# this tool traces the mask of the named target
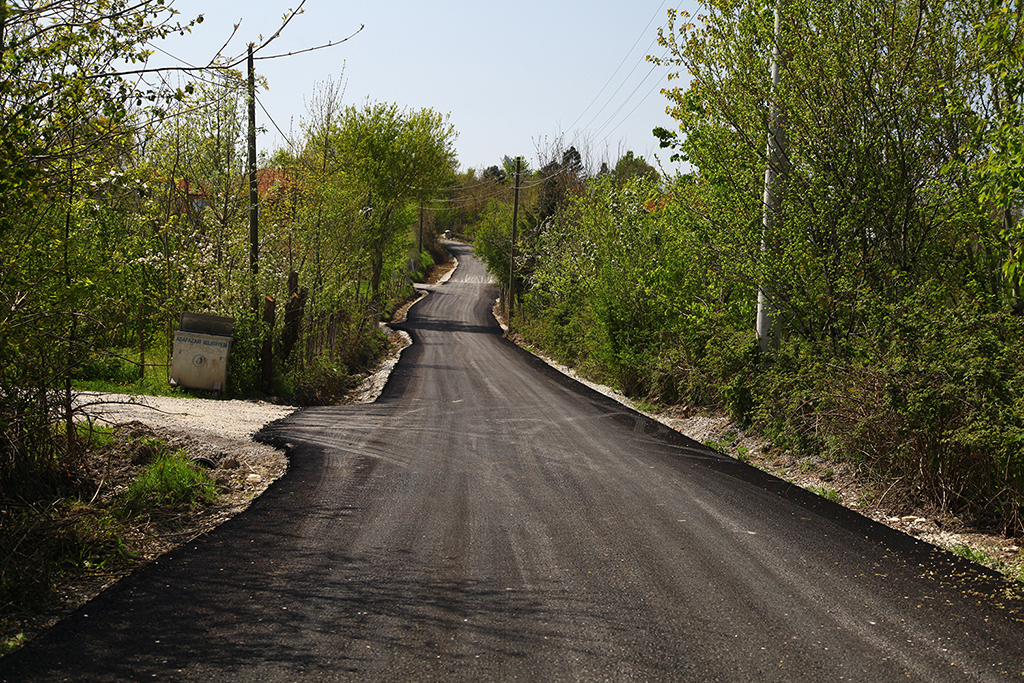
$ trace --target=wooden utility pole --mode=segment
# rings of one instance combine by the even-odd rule
[[[765,175],[761,250],[763,259],[768,247],[768,235],[772,232],[775,221],[781,210],[781,185],[785,182],[787,153],[783,110],[779,102],[778,89],[781,69],[785,60],[780,44],[782,33],[782,0],[777,0],[775,12],[775,35],[771,73],[773,98],[766,156],[767,160]],[[761,283],[758,292],[756,327],[759,349],[765,353],[779,348],[781,328],[780,321],[774,316],[771,305],[770,284]]]
[[[521,165],[521,157],[516,156],[516,163],[515,181],[514,192],[514,202],[511,235],[510,250],[509,256],[510,260],[507,311],[508,325],[511,330],[513,311],[515,293],[514,270],[515,246],[517,235],[517,225],[520,183]]]
[[[273,384],[273,331],[276,320],[276,302],[273,297],[265,296],[262,318],[265,325],[263,342],[261,350],[261,378],[264,391],[270,392],[274,389]]]
[[[424,216],[424,205],[421,200],[419,210],[419,226],[418,247],[416,259],[419,266],[421,256],[423,249],[423,238]]]
[[[248,164],[249,186],[249,227],[250,249],[250,267],[255,286],[255,277],[258,273],[259,250],[258,233],[258,189],[255,109],[256,105],[255,92],[255,74],[253,56],[253,43],[248,45]]]

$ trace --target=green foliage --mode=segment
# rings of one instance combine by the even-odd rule
[[[128,385],[139,380],[139,370],[136,362],[131,361],[127,356],[132,351],[121,349],[106,350],[97,348],[89,351],[75,370],[74,379],[87,382],[92,381],[103,381],[118,385]]]
[[[227,390],[230,395],[237,397],[250,397],[262,394],[262,367],[260,363],[260,353],[265,329],[250,308],[243,311],[236,321],[233,337]]]
[[[145,60],[151,43],[173,32],[188,31],[190,24],[179,25],[162,1],[81,3],[60,1],[47,3],[15,3],[6,9],[0,58],[0,188],[4,200],[0,205],[0,491],[43,492],[78,466],[74,431],[67,429],[59,437],[51,425],[74,418],[70,378],[83,367],[82,357],[111,343],[110,328],[117,325],[129,299],[121,294],[129,260],[130,230],[137,225],[135,212],[146,190],[127,169],[135,144],[136,108],[143,104],[172,102],[180,93],[147,89],[138,79],[123,79],[119,69]]]
[[[350,106],[343,111],[336,131],[339,154],[344,161],[347,177],[359,196],[365,198],[361,211],[362,241],[367,245],[374,301],[380,302],[379,289],[387,255],[398,237],[409,230],[408,216],[403,220],[402,212],[408,210],[410,201],[424,196],[428,188],[434,188],[450,173],[455,161],[453,145],[456,134],[447,118],[431,110],[403,111],[395,104],[367,103],[363,107]]]
[[[335,404],[347,394],[356,384],[355,378],[340,368],[329,364],[323,361],[319,361],[311,367],[307,367],[301,375],[295,379],[290,391],[290,395],[297,404],[305,406],[319,406]]]
[[[410,274],[412,281],[421,283],[425,282],[435,263],[429,251],[424,251],[419,254],[417,261],[416,270]]]
[[[196,468],[182,452],[165,452],[159,454],[131,484],[121,498],[121,512],[126,516],[136,516],[151,513],[159,509],[186,506],[192,508],[213,503],[216,499],[216,490],[213,483],[203,470]]]
[[[1008,242],[1011,252],[1005,263],[1006,274],[1018,288],[1024,262],[1024,236],[1021,231],[1019,207],[1024,196],[1024,107],[1021,102],[1024,91],[1024,40],[1021,7],[1010,2],[990,0],[988,16],[980,28],[979,47],[985,61],[984,74],[990,91],[992,111],[990,116],[979,120],[977,133],[988,147],[988,155],[981,169],[982,190],[980,200],[984,208],[998,214],[1002,224],[1002,237]]]
[[[613,177],[617,183],[623,184],[634,178],[640,177],[652,182],[657,182],[659,178],[658,172],[642,157],[638,157],[630,150],[618,160],[612,172]]]
[[[842,503],[842,499],[839,493],[835,488],[811,486],[807,489],[809,490],[817,495],[830,501],[841,504]]]
[[[999,260],[977,245],[992,245],[993,225],[977,210],[975,185],[962,170],[980,157],[978,148],[970,145],[979,112],[966,105],[980,106],[986,95],[976,48],[976,22],[962,9],[949,11],[931,2],[912,7],[899,4],[806,2],[786,3],[782,32],[782,79],[774,91],[763,73],[775,44],[773,16],[758,2],[712,2],[701,26],[672,22],[661,40],[673,55],[665,63],[686,68],[693,75],[689,88],[670,91],[674,114],[680,121],[686,155],[713,188],[707,214],[736,227],[759,220],[767,123],[764,103],[770,101],[784,113],[787,163],[781,171],[782,214],[766,237],[761,259],[758,236],[732,237],[724,244],[747,245],[735,268],[745,279],[769,283],[773,306],[788,328],[813,341],[829,340],[837,351],[865,322],[858,302],[871,295],[896,300],[938,271],[962,279],[968,270],[990,272]],[[749,207],[745,217],[721,205],[743,195],[735,207]],[[948,107],[951,98],[964,106]]]
[[[3,656],[23,646],[26,641],[24,633],[19,633],[13,637],[4,640],[0,640],[0,656]]]

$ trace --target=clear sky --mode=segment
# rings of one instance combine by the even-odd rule
[[[258,123],[268,129],[258,142],[262,150],[281,146],[285,135],[296,134],[317,84],[332,79],[345,84],[344,105],[388,101],[409,108],[428,107],[448,115],[459,134],[456,144],[461,168],[481,168],[500,163],[502,156],[524,155],[536,169],[538,150],[550,149],[559,135],[597,163],[607,158],[612,165],[627,149],[653,162],[659,148],[651,132],[656,125],[672,129],[676,126],[664,111],[668,100],[659,92],[667,83],[668,69],[644,62],[646,54],[662,54],[655,42],[658,27],[666,24],[666,10],[672,6],[695,12],[693,0],[528,0],[496,3],[485,0],[376,0],[360,3],[307,0],[303,11],[263,54],[287,53],[341,39],[366,26],[346,43],[316,52],[257,62],[256,70],[267,79],[269,90],[259,92]],[[249,42],[269,37],[299,0],[173,0],[183,18],[204,14],[204,21],[187,37],[172,36],[158,47],[191,64],[206,63],[231,34],[234,23],[241,23],[225,54],[241,55]],[[171,58],[158,54],[152,63],[166,64]],[[668,154],[661,154],[663,163],[669,169]]]

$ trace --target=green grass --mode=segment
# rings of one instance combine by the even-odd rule
[[[737,433],[733,431],[726,431],[721,434],[719,439],[704,440],[703,444],[711,448],[724,454],[728,454],[737,441],[739,437]],[[749,452],[746,454],[749,456]]]
[[[131,393],[156,396],[169,396],[182,395],[182,389],[169,386],[166,368],[161,366],[147,366],[144,378],[138,378],[136,366],[132,365],[133,374],[115,374],[108,376],[96,376],[76,379],[73,384],[75,390],[108,393]]]
[[[113,349],[109,351],[98,351],[89,355],[76,370],[73,385],[76,390],[109,393],[130,393],[157,396],[170,396],[191,395],[190,390],[170,386],[168,382],[168,370],[166,365],[158,364],[169,358],[168,352],[155,349],[148,353],[144,376],[139,377],[138,354],[137,350],[123,349]],[[208,392],[197,392],[195,395],[208,396]]]
[[[838,490],[826,487],[809,486],[808,490],[826,499],[836,503],[841,504],[842,500]]]
[[[993,560],[990,556],[982,550],[976,549],[967,544],[954,544],[950,549],[953,553],[978,564],[988,565]]]
[[[88,450],[98,450],[112,446],[114,442],[114,430],[110,427],[93,423],[81,422],[76,423],[77,440],[79,445]],[[58,422],[51,426],[54,432],[61,440],[66,432],[66,423]]]
[[[985,566],[1002,574],[1011,580],[1024,583],[1024,565],[1009,565],[1003,561],[995,558],[984,550],[973,547],[965,543],[957,543],[946,547],[950,551],[972,562]]]
[[[658,406],[644,400],[637,400],[633,402],[638,411],[648,414],[655,415],[659,412]]]
[[[195,468],[182,452],[165,452],[158,455],[131,484],[123,496],[121,503],[122,512],[127,516],[134,516],[152,511],[156,508],[186,506],[193,508],[212,503],[216,500],[216,488],[206,473]]]

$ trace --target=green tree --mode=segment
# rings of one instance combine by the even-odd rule
[[[639,177],[656,182],[659,177],[658,172],[642,157],[638,157],[630,150],[618,160],[612,173],[614,178],[617,183],[623,184],[635,177]]]
[[[979,129],[989,152],[980,169],[984,186],[981,198],[984,206],[997,215],[1011,251],[1006,263],[1006,272],[1014,287],[1018,300],[1021,274],[1024,264],[1024,236],[1020,228],[1020,216],[1024,191],[1024,75],[1024,5],[991,0],[989,4],[990,14],[980,31],[978,47],[985,62],[990,108],[990,115],[980,121]]]
[[[971,270],[990,271],[994,268],[984,250],[971,250],[969,242],[990,243],[994,235],[974,206],[976,187],[959,169],[977,158],[978,150],[963,145],[972,138],[978,115],[970,106],[950,107],[949,102],[978,103],[985,96],[975,44],[977,19],[963,7],[892,0],[883,3],[785,2],[780,50],[785,60],[780,86],[772,91],[766,70],[775,41],[772,13],[759,2],[712,2],[699,27],[674,14],[660,39],[673,56],[665,63],[686,68],[692,79],[688,88],[671,90],[672,113],[680,122],[684,152],[716,197],[711,209],[723,207],[720,198],[734,196],[747,215],[723,220],[725,213],[709,216],[715,223],[735,226],[727,239],[752,256],[737,264],[750,283],[767,281],[788,329],[812,341],[828,340],[837,350],[864,331],[864,299],[898,300],[932,276],[965,278]],[[784,169],[783,214],[769,237],[761,260],[756,230],[768,132],[768,102],[774,102],[784,113],[784,129],[789,142]]]
[[[65,0],[43,3],[0,0],[0,197],[0,375],[0,487],[15,480],[28,486],[44,474],[73,469],[75,449],[70,379],[88,344],[89,321],[97,306],[97,275],[103,272],[103,254],[94,251],[100,229],[112,229],[113,223],[96,208],[101,198],[120,183],[125,157],[138,140],[128,132],[134,128],[133,112],[141,105],[175,99],[185,94],[147,86],[142,80],[125,78],[126,73],[146,61],[152,42],[192,26],[175,21],[175,13],[160,0],[102,0],[91,2]],[[58,415],[65,421],[65,442],[57,444],[51,424]]]
[[[451,174],[456,162],[454,147],[455,130],[446,117],[429,109],[406,111],[393,104],[367,102],[364,106],[349,106],[343,113],[337,127],[338,146],[347,180],[365,199],[362,215],[364,245],[370,256],[373,302],[379,306],[381,278],[388,253],[397,246],[398,239],[407,233],[409,225],[399,220],[410,202],[423,198],[429,190],[437,189],[447,175]]]

